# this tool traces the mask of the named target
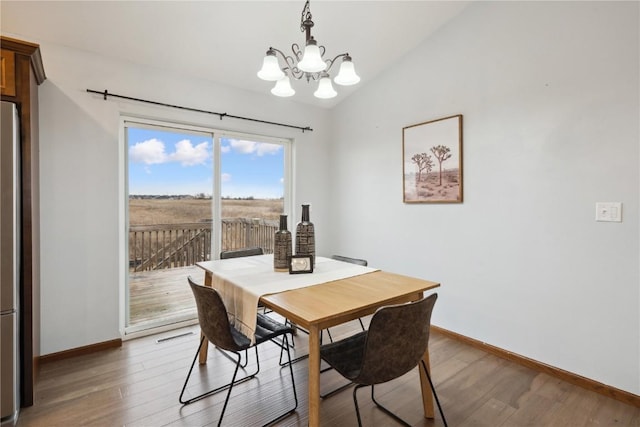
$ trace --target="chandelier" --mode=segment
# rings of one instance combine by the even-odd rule
[[[314,25],[310,11],[309,0],[307,0],[302,12],[300,29],[306,36],[304,51],[302,51],[297,43],[292,44],[291,48],[293,55],[286,55],[281,50],[271,47],[267,50],[261,70],[256,74],[260,79],[277,82],[271,90],[272,94],[282,97],[288,97],[295,94],[295,90],[291,87],[290,78],[298,80],[304,78],[308,81],[318,81],[318,89],[313,93],[316,97],[326,99],[335,97],[337,93],[333,88],[329,72],[338,58],[342,59],[338,73],[334,79],[335,83],[346,86],[357,84],[361,78],[356,74],[352,60],[348,53],[339,54],[332,59],[324,59],[325,47],[319,46],[311,33],[311,29]],[[284,67],[280,63],[279,58],[283,61]]]

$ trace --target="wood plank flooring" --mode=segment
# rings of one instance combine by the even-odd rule
[[[131,273],[129,277],[130,296],[129,300],[130,310],[130,317],[129,326],[152,323],[159,320],[174,317],[183,317],[190,314],[193,319],[197,317],[194,297],[187,283],[187,276],[191,275],[198,283],[204,283],[204,270],[196,266],[184,267]]]
[[[178,404],[178,396],[199,340],[199,328],[195,326],[127,341],[119,348],[43,364],[37,384],[34,406],[22,410],[17,426],[195,426],[216,425],[224,399],[223,392],[186,406]],[[430,350],[434,383],[450,426],[640,426],[640,409],[589,391],[484,352],[432,331]],[[279,349],[270,342],[260,347],[260,372],[257,378],[234,387],[224,420],[226,426],[247,426],[260,425],[293,403],[289,371],[278,366]],[[436,409],[436,420],[427,420],[422,417],[417,369],[396,380],[376,388],[376,397],[414,426],[443,426]],[[321,402],[321,417],[323,426],[357,426],[352,399],[353,386]],[[230,377],[231,363],[218,351],[210,349],[207,366],[196,367],[188,392],[193,396],[203,387],[222,383]],[[307,426],[307,360],[293,364],[299,403],[297,411],[276,425],[283,426]],[[392,426],[397,424],[372,404],[368,390],[360,390],[359,399],[364,426]],[[321,374],[321,386],[323,393],[344,381],[334,370]],[[331,329],[334,339],[359,330],[357,321]],[[306,354],[306,335],[299,333],[296,339],[296,353]],[[186,332],[194,333],[157,343],[158,338],[175,336]]]

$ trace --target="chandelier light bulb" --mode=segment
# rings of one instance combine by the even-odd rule
[[[319,79],[318,89],[314,92],[314,96],[318,98],[325,99],[329,99],[335,97],[337,94],[332,85],[331,80],[328,74],[324,73],[320,80]]]
[[[278,80],[275,86],[271,90],[271,94],[281,97],[289,97],[295,95],[295,90],[291,87],[289,78],[286,74],[285,76]]]
[[[282,78],[285,74],[281,69],[274,51],[270,49],[267,53],[263,60],[262,68],[258,71],[257,75],[260,79],[268,81],[277,81]]]
[[[360,80],[360,77],[356,74],[353,62],[352,62],[350,57],[347,55],[343,60],[340,66],[338,75],[334,78],[334,82],[341,85],[345,86],[357,84]]]
[[[305,72],[312,73],[318,72],[322,71],[326,69],[327,65],[323,60],[321,55],[320,50],[312,36],[307,42],[304,51],[302,60],[298,64],[298,69]]]

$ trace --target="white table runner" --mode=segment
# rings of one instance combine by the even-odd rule
[[[248,337],[254,339],[257,318],[256,313],[258,301],[261,296],[315,285],[377,271],[377,269],[344,262],[317,256],[313,274],[291,274],[283,272],[275,272],[273,268],[273,255],[262,255],[204,262],[197,264],[212,273],[212,285],[221,294],[231,320],[236,328]]]

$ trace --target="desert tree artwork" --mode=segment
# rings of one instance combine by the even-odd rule
[[[422,180],[422,173],[426,171],[425,176],[432,170],[433,166],[433,162],[430,155],[426,153],[420,153],[412,156],[411,160],[415,163],[418,169],[418,174],[416,178],[417,182]]]
[[[450,148],[442,145],[431,147],[430,151],[435,155],[439,163],[439,185],[442,186],[442,166],[443,162],[451,157]]]
[[[408,203],[462,203],[462,115],[456,115],[413,125],[403,128],[403,202]]]

